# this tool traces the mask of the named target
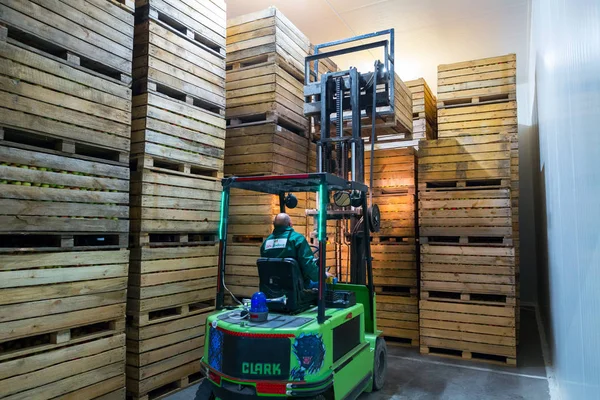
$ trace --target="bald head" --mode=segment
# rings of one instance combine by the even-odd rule
[[[282,227],[287,227],[292,226],[292,222],[290,217],[288,214],[284,213],[280,213],[274,218],[273,223],[273,224],[275,228]]]

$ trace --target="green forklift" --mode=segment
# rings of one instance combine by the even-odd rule
[[[364,145],[361,121],[371,116],[371,152],[374,148],[375,118],[383,112],[394,112],[394,31],[391,29],[315,46],[315,54],[305,59],[305,115],[314,117],[320,128],[320,138],[317,144],[317,173],[287,175],[231,177],[223,179],[219,232],[219,264],[217,280],[216,312],[207,318],[204,352],[201,364],[206,377],[198,389],[196,399],[244,400],[269,398],[342,399],[355,399],[363,393],[379,390],[384,386],[387,366],[387,347],[376,322],[376,307],[370,243],[371,232],[379,231],[380,213],[364,180]],[[319,268],[319,281],[306,288],[298,262],[293,258],[258,258],[259,291],[249,299],[238,300],[227,288],[225,280],[230,189],[241,189],[278,196],[281,212],[298,205],[295,193],[316,192],[316,208],[305,212],[314,218],[314,255]],[[350,256],[349,272],[342,283],[326,276],[327,220],[342,220],[350,226],[348,237]],[[383,47],[384,62],[374,61],[374,71],[361,73],[355,68],[318,75],[318,61],[325,58]],[[226,306],[225,295],[230,295],[236,305]],[[326,47],[337,47],[333,51],[321,52]]]

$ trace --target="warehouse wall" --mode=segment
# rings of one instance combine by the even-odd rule
[[[596,399],[600,388],[600,285],[600,174],[599,170],[600,150],[600,42],[600,3],[596,0],[534,0],[532,7],[532,65],[534,86],[532,106],[534,131],[537,111],[537,140],[539,144],[539,164],[535,172],[538,179],[535,191],[537,196],[536,213],[539,268],[539,285],[540,303],[545,319],[561,399]]]

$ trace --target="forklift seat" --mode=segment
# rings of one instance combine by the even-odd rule
[[[286,304],[274,302],[268,302],[269,311],[292,314],[301,312],[317,304],[318,294],[316,290],[309,289],[304,287],[304,280],[298,262],[292,258],[258,258],[257,263],[260,283],[259,284],[259,290],[265,294],[267,298],[277,298],[285,295],[288,298]]]

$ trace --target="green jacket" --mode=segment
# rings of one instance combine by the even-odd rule
[[[261,257],[272,258],[293,258],[297,260],[304,278],[305,288],[309,285],[311,280],[315,282],[318,281],[318,267],[314,259],[312,251],[305,237],[294,231],[292,227],[279,227],[274,229],[273,233],[267,237],[261,247]]]

